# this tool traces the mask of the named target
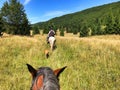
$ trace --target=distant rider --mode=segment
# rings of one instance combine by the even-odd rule
[[[54,37],[55,33],[55,31],[51,28],[47,36],[47,43],[49,43],[49,37],[52,37],[50,36]]]

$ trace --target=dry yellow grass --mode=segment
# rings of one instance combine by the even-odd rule
[[[46,35],[40,36],[41,35],[36,35],[33,37],[19,36],[15,36],[3,38],[0,38],[0,90],[29,90],[31,83],[31,77],[29,73],[25,64],[28,63],[37,68],[41,66],[49,66],[53,69],[59,68],[64,66],[68,66],[66,70],[61,74],[60,79],[61,90],[119,90],[120,88],[120,67],[119,63],[120,57],[120,36],[118,35],[96,36],[84,38],[72,37],[64,37],[56,36],[57,42],[56,41],[57,47],[53,52],[50,52],[50,56],[47,60],[44,55],[44,50],[51,48],[46,43]]]

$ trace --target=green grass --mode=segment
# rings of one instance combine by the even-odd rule
[[[31,81],[32,79],[30,74],[27,69],[26,63],[30,63],[33,67],[38,68],[42,66],[48,66],[54,69],[60,68],[64,66],[68,66],[65,70],[61,75],[60,78],[60,82],[61,90],[120,90],[120,64],[119,66],[120,60],[120,36],[116,36],[114,35],[112,36],[97,36],[85,38],[69,37],[56,37],[57,39],[57,49],[52,52],[50,52],[50,58],[46,59],[44,54],[44,50],[49,48],[49,46],[45,43],[46,37],[42,36],[38,36],[30,38],[31,37],[23,37],[17,36],[2,38],[0,38],[0,90],[29,90],[29,89],[31,85]]]

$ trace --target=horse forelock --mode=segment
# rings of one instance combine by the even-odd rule
[[[42,90],[59,90],[59,82],[52,69],[49,68],[45,68],[44,73],[43,77],[44,75],[44,89]]]
[[[52,69],[48,67],[42,67],[38,69],[37,74],[35,79],[34,77],[32,84],[32,88],[36,83],[36,86],[38,81],[37,79],[42,80],[38,78],[42,78],[39,76],[43,76],[43,81],[40,81],[38,82],[42,82],[42,87],[39,89],[37,90],[59,90],[60,85],[59,87],[59,82]],[[37,87],[38,87],[39,86],[37,86]],[[33,88],[33,90],[34,90],[34,89]]]

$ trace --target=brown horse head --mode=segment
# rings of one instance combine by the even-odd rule
[[[30,89],[31,90],[60,90],[59,79],[59,75],[60,77],[61,72],[65,71],[63,70],[68,66],[66,66],[62,68],[57,69],[53,71],[51,68],[47,67],[41,67],[37,70],[32,67],[31,65],[27,64],[28,69],[32,76],[32,85]]]

